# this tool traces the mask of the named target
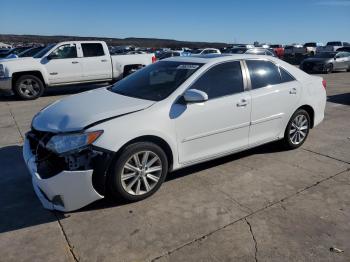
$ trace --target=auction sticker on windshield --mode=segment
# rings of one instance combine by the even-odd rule
[[[176,68],[178,69],[193,70],[197,69],[199,66],[200,65],[190,64],[183,64],[181,65],[180,65]]]

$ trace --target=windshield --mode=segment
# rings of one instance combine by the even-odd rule
[[[314,57],[319,58],[333,58],[336,54],[336,52],[319,52],[321,53],[317,53]]]
[[[37,58],[42,58],[51,48],[55,46],[55,44],[51,44],[49,45],[45,48],[40,51],[34,56],[32,57]]]
[[[166,98],[172,93],[187,79],[204,64],[198,63],[167,61],[159,61],[140,70],[123,79],[112,86],[110,90],[115,93],[136,98],[156,101],[160,101]]]

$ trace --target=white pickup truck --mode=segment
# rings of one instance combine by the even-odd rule
[[[346,42],[338,41],[327,42],[326,46],[321,47],[317,47],[317,52],[331,52],[338,51],[336,50],[342,47],[349,46],[350,46],[350,43]]]
[[[11,91],[21,98],[26,100],[35,99],[42,95],[46,87],[86,83],[105,82],[112,82],[122,78],[134,71],[140,68],[148,65],[156,61],[154,54],[110,55],[108,48],[105,42],[101,41],[70,41],[51,45],[39,52],[34,57],[5,60],[7,59],[0,60],[0,91]]]

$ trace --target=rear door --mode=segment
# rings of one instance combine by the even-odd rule
[[[108,52],[101,43],[80,43],[83,57],[82,59],[83,77],[84,81],[107,80],[112,78],[112,67],[111,60],[110,56]]]
[[[74,82],[78,82],[82,80],[82,71],[81,58],[78,57],[77,46],[74,42],[69,44],[63,44],[59,46],[54,50],[46,57],[43,58],[41,62],[45,67],[47,71],[48,75],[49,83],[52,84],[61,84]]]
[[[251,91],[250,92],[252,101],[251,124],[249,138],[249,145],[252,146],[276,139],[284,129],[285,126],[290,117],[293,112],[301,93],[301,84],[297,81],[283,68],[276,65],[268,60],[259,59],[261,60],[246,60],[246,64],[249,71]]]

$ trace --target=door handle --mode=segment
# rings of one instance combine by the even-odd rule
[[[247,99],[242,99],[238,102],[237,102],[236,106],[239,107],[245,107],[248,103]]]
[[[289,93],[292,94],[297,94],[297,89],[296,88],[292,88]]]
[[[72,61],[72,64],[76,64],[80,62],[77,61]]]
[[[102,59],[101,62],[107,62],[109,60],[105,59]]]

